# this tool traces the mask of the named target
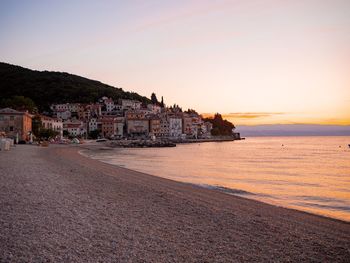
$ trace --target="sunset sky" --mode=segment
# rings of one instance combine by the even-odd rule
[[[311,123],[330,124],[350,124],[350,0],[268,0],[192,1],[188,0],[164,1],[30,1],[0,0],[0,61],[38,70],[64,71],[90,78],[150,97],[154,91],[159,98],[163,95],[166,104],[176,103],[186,109],[193,108],[202,113],[220,112],[237,124]]]

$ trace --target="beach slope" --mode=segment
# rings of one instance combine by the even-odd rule
[[[350,224],[344,222],[293,210],[281,208],[215,191],[152,176],[92,160],[79,154],[80,147],[62,146],[51,146],[47,148],[33,146],[19,145],[8,152],[0,152],[0,262],[350,262]]]

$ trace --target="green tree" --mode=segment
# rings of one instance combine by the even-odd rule
[[[231,136],[232,134],[232,130],[236,127],[232,123],[228,121],[223,119],[221,114],[217,113],[216,113],[213,118],[208,118],[204,119],[204,121],[208,121],[212,123],[213,124],[213,128],[211,132],[212,135],[215,136]]]
[[[150,99],[133,92],[127,92],[120,88],[110,86],[97,81],[66,73],[59,72],[39,71],[35,71],[12,65],[0,62],[0,109],[4,98],[8,99],[14,96],[23,96],[29,98],[34,101],[40,112],[49,111],[49,105],[56,103],[75,103],[73,102],[87,103],[96,102],[100,98],[104,96],[112,98],[113,100],[124,99],[131,99],[140,101],[144,103],[150,103]]]
[[[32,122],[32,130],[33,134],[37,137],[39,137],[39,134],[42,127],[42,123],[41,118],[39,115],[37,115],[33,117]]]
[[[12,96],[14,97],[3,99],[2,99],[0,103],[1,107],[7,107],[15,109],[15,110],[24,111],[28,110],[29,112],[33,113],[37,112],[37,108],[33,100],[27,97],[21,96]]]
[[[46,139],[46,140],[56,137],[59,133],[51,129],[49,129],[41,128],[39,134],[38,138],[39,137],[41,139]]]
[[[97,139],[99,135],[100,132],[97,130],[93,130],[95,131],[90,131],[89,133],[89,137],[92,139]]]

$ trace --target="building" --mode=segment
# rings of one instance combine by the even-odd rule
[[[182,134],[182,119],[181,117],[177,117],[173,116],[169,118],[169,136],[173,138],[180,138]]]
[[[63,111],[78,112],[79,110],[80,104],[78,103],[67,103],[63,104],[55,104],[51,106],[51,108],[54,112]]]
[[[122,99],[120,105],[121,103],[122,109],[123,110],[140,110],[141,108],[142,103],[140,101],[134,100],[130,100]]]
[[[126,112],[126,114],[127,134],[134,137],[135,136],[148,136],[149,134],[149,120],[146,116],[146,113],[143,111],[136,110],[134,111],[130,111]]]
[[[158,114],[161,113],[161,109],[162,109],[159,105],[153,104],[148,104],[147,107],[148,111],[149,111],[154,114]]]
[[[82,137],[86,136],[87,132],[86,125],[81,120],[77,120],[76,119],[72,120],[68,120],[63,123],[63,130],[69,132],[67,133],[71,136],[75,136]]]
[[[24,140],[28,141],[30,138],[30,134],[32,130],[32,115],[31,115],[27,112],[22,112],[9,108],[3,108],[5,109],[0,109],[0,132],[5,132],[8,137],[17,138],[20,140]]]
[[[101,128],[101,132],[103,136],[103,137],[112,138],[122,138],[124,133],[124,117],[108,116],[104,116],[100,118]]]
[[[78,108],[77,115],[78,119],[83,120],[88,120],[90,117],[91,112],[90,111],[87,106],[88,105],[80,104]]]
[[[128,135],[135,136],[148,136],[149,134],[149,120],[147,119],[128,119],[127,122],[127,131]]]
[[[105,102],[104,103],[106,106],[106,110],[109,111],[113,111],[115,107],[114,102],[112,99],[107,99],[103,101]]]
[[[169,137],[169,121],[166,114],[161,114],[160,119],[160,137]]]
[[[86,109],[90,112],[89,114],[89,118],[92,117],[97,117],[102,115],[102,105],[97,103],[93,104],[91,104],[87,105]]]
[[[116,118],[108,116],[104,116],[100,118],[101,126],[101,132],[103,137],[105,137],[110,138],[115,136],[117,132],[117,123]]]
[[[73,113],[73,112],[75,113],[79,112],[80,107],[80,103],[69,103],[67,104],[68,106],[68,110]]]
[[[63,138],[63,123],[61,119],[52,118],[47,116],[41,115],[40,114],[41,124],[42,122],[42,127],[46,129],[50,129],[59,133],[60,138]]]
[[[149,122],[150,122],[149,127],[149,131],[150,135],[152,135],[156,137],[160,137],[161,135],[161,127],[160,118],[156,116],[151,116]]]
[[[202,133],[202,128],[206,129],[208,127],[204,126],[203,127],[203,122],[201,116],[196,113],[184,113],[183,122],[183,133],[186,134],[186,137],[191,138],[198,138]]]
[[[202,138],[211,138],[211,131],[213,127],[213,124],[212,123],[207,121],[208,122],[203,122],[202,127]]]
[[[71,118],[72,116],[71,112],[68,110],[60,110],[56,111],[56,114],[55,114],[58,119],[67,120]]]
[[[91,118],[88,123],[88,130],[89,132],[93,131],[98,130],[98,119],[96,118]]]
[[[123,117],[116,117],[117,127],[117,128],[116,132],[115,137],[120,138],[121,138],[125,135],[124,134],[125,118]]]
[[[49,108],[53,109],[51,110],[55,112],[62,111],[67,111],[69,110],[68,103],[64,104],[55,104],[51,105],[51,107]]]
[[[193,124],[193,119],[190,115],[186,114],[185,114],[183,118],[183,133],[186,134],[187,137],[194,137],[195,135],[195,130]]]

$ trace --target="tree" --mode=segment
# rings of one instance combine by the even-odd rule
[[[155,93],[152,93],[151,96],[151,100],[152,104],[159,104],[158,100]]]
[[[38,138],[43,139],[49,140],[48,139],[56,137],[56,136],[60,133],[51,129],[49,129],[41,128],[39,134]]]
[[[92,139],[97,139],[99,135],[99,131],[97,130],[93,130],[95,131],[90,131],[89,133],[89,137]]]
[[[213,129],[211,130],[211,134],[214,136],[231,136],[232,134],[232,132],[235,127],[232,123],[228,121],[223,119],[221,114],[217,113],[216,113],[213,118],[208,118],[204,119],[204,121],[208,121],[212,123],[213,125]]]
[[[37,112],[37,108],[33,100],[27,97],[21,96],[13,96],[13,97],[5,99],[2,99],[0,102],[0,106],[3,107],[7,107],[12,108],[16,110],[22,111],[26,111],[26,110],[32,113],[33,113]]]
[[[193,114],[199,115],[198,114],[194,109],[190,109],[190,107],[186,112],[186,113]]]
[[[0,108],[5,107],[2,103],[2,99],[8,99],[14,96],[23,96],[29,98],[34,101],[40,112],[49,111],[50,105],[56,103],[75,103],[73,102],[86,103],[94,102],[104,96],[111,98],[114,100],[123,99],[128,99],[137,100],[143,102],[150,103],[150,99],[133,92],[127,92],[120,88],[110,86],[97,81],[66,73],[43,71],[35,71],[0,62]]]
[[[41,117],[38,115],[37,115],[32,118],[32,130],[33,134],[37,137],[39,137],[40,129],[42,128],[42,124]]]

